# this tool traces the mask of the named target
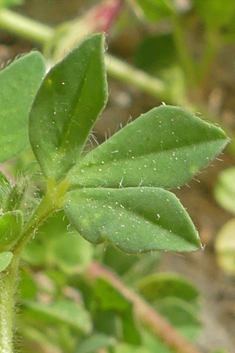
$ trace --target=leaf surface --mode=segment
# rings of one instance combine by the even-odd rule
[[[4,271],[8,266],[10,263],[12,259],[13,255],[11,252],[7,251],[3,252],[1,252],[0,255],[0,272]]]
[[[24,148],[28,142],[28,117],[30,107],[45,73],[45,63],[41,54],[37,52],[32,52],[15,61],[6,68],[0,72],[0,104],[1,108],[0,115],[1,137],[0,142],[0,163],[10,159]]]
[[[220,266],[223,270],[229,274],[234,276],[235,274],[235,236],[234,238],[235,230],[235,218],[233,218],[225,224],[220,230],[216,239],[215,246],[216,253],[217,257],[217,260]]]
[[[78,332],[85,334],[90,334],[92,326],[91,319],[89,314],[82,306],[68,300],[60,300],[47,304],[43,304],[38,302],[30,301],[25,301],[24,303],[27,307],[29,312],[34,316],[36,315],[38,319],[45,320],[48,324],[48,322],[60,325],[61,324],[65,324],[72,328]]]
[[[23,215],[21,211],[17,210],[14,211],[8,212],[7,212],[0,217],[0,247],[3,245],[8,245],[14,242],[19,236],[22,231],[23,225]]]
[[[84,238],[93,243],[109,242],[125,252],[130,253],[145,252],[153,250],[192,251],[197,250],[200,246],[200,240],[197,232],[187,213],[174,194],[159,188],[154,188],[142,187],[144,188],[96,189],[86,189],[70,191],[67,195],[67,200],[64,205],[64,209],[70,220],[77,230]]]
[[[137,283],[137,287],[142,296],[148,301],[152,301],[162,299],[168,297],[176,297],[191,303],[195,303],[198,300],[199,292],[190,282],[178,275],[174,274],[166,273],[158,274],[154,273],[154,274],[148,276],[142,279]]]
[[[101,34],[96,34],[86,40],[59,63],[53,67],[46,77],[39,90],[30,112],[30,122],[29,127],[30,141],[35,155],[40,165],[45,177],[51,177],[57,180],[62,179],[67,171],[75,164],[81,153],[88,137],[89,133],[105,104],[107,95],[105,68],[103,59],[104,45],[104,36]]]
[[[232,213],[235,214],[235,167],[231,167],[221,172],[220,174],[214,191],[215,197],[220,206]]]
[[[171,15],[174,9],[173,5],[168,1],[160,0],[138,0],[136,1],[146,18],[148,20],[151,22],[156,23],[165,19]]]
[[[81,162],[72,168],[68,175],[73,188],[80,187],[105,187],[110,188],[147,186],[161,187],[169,189],[178,187],[183,185],[204,167],[210,163],[226,145],[228,140],[224,132],[216,126],[207,123],[181,108],[169,106],[161,106],[150,111],[140,117],[128,125],[104,143],[84,157]]]

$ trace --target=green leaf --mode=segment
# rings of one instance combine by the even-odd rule
[[[94,293],[96,297],[99,304],[99,308],[103,310],[115,310],[119,312],[123,312],[129,309],[130,306],[132,306],[130,302],[106,279],[101,277],[96,280],[96,285],[94,291]]]
[[[200,16],[202,20],[206,23],[210,30],[216,30],[223,26],[228,26],[234,24],[235,16],[235,4],[234,0],[194,0],[194,5]]]
[[[196,302],[199,296],[199,292],[190,282],[178,275],[174,274],[166,273],[160,274],[153,274],[148,276],[137,282],[137,287],[139,291],[142,296],[149,301],[159,300],[168,297],[175,297],[179,298],[188,302]]]
[[[216,186],[214,191],[215,197],[220,206],[221,206],[226,210],[235,214],[235,167],[234,167],[227,169],[220,173]]]
[[[85,339],[78,344],[76,350],[75,348],[75,353],[92,353],[97,352],[97,351],[102,349],[103,348],[108,348],[114,346],[116,342],[114,338],[100,333],[98,334],[93,334],[92,336]]]
[[[168,188],[175,188],[184,184],[204,167],[210,163],[225,146],[228,140],[224,132],[216,126],[207,123],[181,108],[169,106],[161,106],[150,111],[138,118],[97,148],[89,153],[82,160],[82,161],[72,168],[68,175],[73,188],[80,187],[101,187],[110,188],[148,186]]]
[[[87,334],[91,333],[92,326],[91,319],[89,314],[82,306],[68,300],[58,300],[49,304],[43,304],[38,302],[30,301],[24,301],[24,303],[27,307],[28,312],[39,320],[43,320],[48,323],[57,324],[65,324],[79,333]]]
[[[99,308],[103,310],[115,310],[120,316],[122,324],[122,333],[124,341],[135,345],[140,345],[140,336],[133,317],[133,312],[132,303],[125,298],[109,281],[103,278],[99,278],[96,282],[96,286],[94,292],[96,297],[96,301],[98,301]]]
[[[114,353],[133,353],[133,350],[136,353],[150,353],[150,352],[147,348],[140,346],[142,347],[138,347],[125,343],[121,343],[117,345],[114,350]]]
[[[136,0],[137,3],[143,12],[143,13],[150,22],[152,22],[156,23],[170,16],[174,10],[174,8],[172,4],[170,4],[170,2],[166,0]]]
[[[32,266],[42,266],[49,265],[58,267],[64,271],[70,273],[77,272],[85,269],[93,257],[93,246],[81,237],[70,223],[63,210],[56,213],[52,216],[43,224],[39,228],[37,237],[27,244],[23,251],[22,256],[23,260]]]
[[[32,300],[36,300],[38,294],[36,281],[33,276],[34,274],[27,264],[25,267],[21,266],[20,273],[20,280],[18,286],[18,290],[17,288],[20,297],[20,301],[23,300],[30,299]]]
[[[155,306],[158,312],[163,316],[185,337],[190,340],[195,340],[199,333],[201,329],[201,323],[194,309],[189,305],[183,301],[177,298],[167,298],[160,301]]]
[[[3,252],[1,252],[0,255],[0,272],[4,271],[7,268],[11,261],[13,257],[13,254],[11,252],[7,251]]]
[[[186,85],[185,76],[183,71],[178,62],[177,50],[176,49],[174,37],[172,33],[168,34],[164,34],[152,36],[145,36],[136,50],[135,59],[136,66],[142,70],[146,71],[152,75],[156,76],[162,80],[166,86],[167,92],[169,99],[173,101],[184,102],[187,95],[188,94]],[[161,55],[158,55],[160,51]]]
[[[0,208],[4,209],[4,202],[7,194],[9,190],[10,184],[10,182],[4,174],[0,171]]]
[[[145,188],[95,189],[85,189],[68,192],[67,199],[64,206],[65,212],[78,231],[84,238],[93,243],[100,243],[106,241],[128,253],[145,252],[153,250],[192,251],[196,250],[200,248],[200,240],[197,232],[187,213],[174,194],[159,188]]]
[[[164,353],[175,353],[175,350],[169,348],[165,342],[148,330],[147,329],[143,329],[142,331],[142,335],[143,343],[144,347],[146,347],[148,353],[157,353],[155,352]]]
[[[138,47],[135,54],[135,62],[137,67],[150,73],[162,77],[162,71],[169,69],[169,67],[175,66],[177,62],[177,54],[173,34],[166,34],[151,36],[145,36]],[[158,55],[160,51],[161,55]]]
[[[0,216],[0,247],[4,246],[9,245],[15,242],[21,233],[22,232],[23,224],[23,215],[21,211],[17,210],[15,211],[7,212]]]
[[[89,134],[94,124],[105,104],[107,97],[105,67],[103,58],[104,46],[104,35],[100,34],[96,34],[84,41],[80,46],[76,48],[63,60],[54,67],[49,72],[39,90],[30,112],[29,131],[30,140],[33,150],[45,177],[50,177],[58,180],[63,178],[68,171],[77,161],[80,156]]]
[[[235,218],[233,218],[233,219],[226,223],[220,230],[217,236],[215,244],[215,248],[218,262],[221,268],[226,272],[232,275],[235,275],[235,236],[234,238],[235,230]]]
[[[8,7],[11,6],[15,5],[19,5],[23,4],[23,0],[0,0],[0,8]]]
[[[69,233],[58,236],[54,241],[52,247],[53,254],[50,255],[54,258],[54,262],[61,268],[65,271],[71,273],[75,272],[79,272],[85,269],[89,264],[92,259],[93,252],[93,248],[91,244],[86,241],[74,231],[73,231],[71,235],[69,231]]]
[[[0,116],[1,135],[0,144],[0,162],[6,161],[22,150],[28,144],[28,120],[29,110],[45,72],[45,63],[43,58],[39,52],[32,52],[15,61],[9,66],[0,72],[0,103],[1,107]]]

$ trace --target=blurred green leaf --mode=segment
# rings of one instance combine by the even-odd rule
[[[136,349],[137,347],[135,346],[140,346],[141,344],[141,337],[140,333],[138,329],[137,323],[138,323],[133,315],[132,305],[125,312],[123,312],[121,316],[122,320],[122,327],[123,341],[126,341],[124,342],[134,345]]]
[[[74,230],[73,234],[62,234],[56,238],[52,246],[52,250],[55,263],[65,271],[70,273],[72,272],[84,270],[87,267],[91,260],[93,255],[93,248],[91,244],[85,240]]]
[[[37,91],[45,73],[45,63],[41,54],[37,52],[32,52],[16,60],[0,72],[0,103],[1,107],[0,116],[1,135],[0,146],[0,163],[8,160],[21,151],[28,143],[28,120],[29,110]]]
[[[187,213],[174,194],[160,188],[132,188],[131,187],[117,189],[99,188],[95,189],[91,188],[80,189],[68,192],[67,199],[64,205],[65,211],[72,223],[83,237],[92,243],[100,243],[105,241],[128,253],[137,253],[155,250],[192,251],[197,250],[200,246],[200,240],[197,232]]]
[[[191,305],[182,300],[178,298],[171,298],[169,297],[156,302],[154,306],[158,312],[170,322],[184,337],[192,341],[195,340],[200,332],[202,324],[198,317],[197,313]]]
[[[71,169],[68,175],[73,188],[80,187],[95,187],[114,188],[146,186],[153,186],[167,188],[175,188],[184,184],[204,167],[210,163],[225,146],[228,140],[224,132],[219,128],[200,119],[181,108],[169,106],[162,106],[153,109],[135,120],[98,147],[89,153],[76,165]]]
[[[235,18],[235,4],[234,0],[193,0],[194,6],[198,12],[201,18],[206,24],[210,30],[217,30],[224,26],[228,26],[234,24]]]
[[[135,63],[137,67],[152,74],[156,75],[161,76],[162,71],[165,70],[174,65],[176,65],[177,57],[174,39],[172,34],[162,34],[164,35],[145,36],[139,45],[136,51],[135,56]]]
[[[0,0],[0,8],[2,8],[16,5],[20,5],[24,3],[24,0]]]
[[[111,245],[107,245],[105,244],[102,258],[102,262],[116,271],[119,275],[123,275],[126,271],[130,270],[134,264],[140,260],[139,256],[135,254],[127,254],[119,251],[118,249]]]
[[[127,300],[109,281],[103,278],[98,278],[96,282],[96,287],[95,285],[94,293],[99,309],[106,311],[115,310],[119,315],[121,319],[122,325],[122,339],[126,342],[135,345],[139,345],[141,342],[140,335],[136,326],[136,323],[133,317],[132,303]]]
[[[42,238],[38,236],[34,236],[31,241],[27,243],[27,244],[24,248],[21,255],[21,258],[31,266],[36,267],[43,267],[46,265],[48,256],[48,248],[47,239],[43,240]]]
[[[235,235],[234,237],[235,231],[235,218],[233,218],[233,219],[226,223],[220,230],[217,236],[215,243],[215,248],[218,262],[221,268],[226,272],[232,275],[235,275]]]
[[[133,350],[136,353],[150,353],[150,352],[147,348],[143,347],[137,347],[130,344],[125,343],[121,343],[117,345],[114,350],[114,353],[133,353]]]
[[[169,1],[165,0],[136,0],[136,2],[143,12],[143,13],[147,19],[151,22],[157,23],[158,22],[168,17],[174,12],[174,8],[173,4]]]
[[[60,211],[49,218],[43,225],[39,227],[37,235],[26,245],[22,255],[23,259],[33,266],[42,266],[49,265],[58,267],[64,271],[70,273],[77,272],[85,269],[90,262],[93,256],[93,247],[90,243],[86,241],[78,234],[73,225],[72,226],[63,211]]]
[[[117,312],[121,312],[127,310],[131,305],[131,303],[114,287],[113,286],[109,281],[103,278],[98,278],[96,281],[95,289],[94,290],[94,294],[98,300],[99,306],[102,310],[109,310],[113,309],[119,311]]]
[[[176,353],[166,345],[163,340],[161,340],[155,335],[145,329],[143,329],[142,331],[143,345],[149,350],[146,352],[153,353],[157,353],[155,352],[164,353]]]
[[[6,252],[1,252],[0,255],[0,272],[4,271],[8,266],[10,263],[12,259],[13,255],[11,252],[5,251]]]
[[[10,182],[4,174],[0,171],[0,207],[3,209],[5,199],[8,192],[10,186]]]
[[[185,76],[183,70],[179,65],[177,53],[174,39],[173,34],[160,34],[153,36],[145,36],[138,47],[136,51],[135,58],[135,63],[137,67],[163,80],[167,88],[168,97],[171,97],[171,100],[177,102],[184,102],[185,98],[187,95],[187,89],[185,80]]]
[[[98,334],[93,334],[92,336],[87,338],[83,340],[78,344],[76,349],[75,349],[74,353],[92,353],[96,352],[100,349],[104,348],[108,348],[114,346],[115,342],[116,342],[114,338],[106,335],[105,334],[97,333]]]
[[[105,68],[103,59],[104,45],[104,35],[100,34],[96,34],[86,40],[59,63],[53,67],[46,77],[38,92],[35,100],[31,108],[29,124],[29,133],[31,145],[45,177],[49,177],[59,180],[63,178],[68,171],[76,162],[79,158],[88,137],[89,133],[105,104],[107,95]]]
[[[220,206],[224,208],[226,210],[235,214],[235,167],[232,167],[221,172],[218,179],[216,186],[214,190],[215,197]]]
[[[33,277],[33,276],[28,268],[29,267],[21,267],[20,272],[20,279],[18,287],[18,291],[20,298],[20,300],[31,299],[36,299],[37,293],[37,286]]]
[[[92,325],[91,319],[89,314],[82,306],[68,300],[58,300],[49,304],[45,304],[28,300],[23,302],[27,309],[28,313],[35,317],[36,316],[38,320],[42,320],[48,323],[54,324],[56,325],[65,324],[79,333],[85,334],[86,335],[91,333]]]
[[[9,245],[15,242],[21,233],[22,232],[23,224],[23,215],[21,211],[17,210],[15,211],[7,212],[0,216],[0,247],[4,246]]]
[[[176,297],[191,303],[195,303],[198,299],[199,295],[199,291],[188,281],[180,276],[176,274],[166,273],[162,273],[160,274],[153,274],[146,277],[139,281],[138,281],[136,285],[140,293],[146,300],[151,301],[157,300],[169,297]]]

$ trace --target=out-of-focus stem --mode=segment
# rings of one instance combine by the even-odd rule
[[[131,84],[139,88],[145,92],[160,99],[165,100],[169,103],[169,98],[167,93],[167,89],[165,83],[159,79],[153,77],[148,74],[117,58],[109,54],[105,54],[105,61],[108,74],[111,76],[129,84]]]
[[[16,35],[31,41],[37,42],[41,44],[45,44],[48,41],[53,37],[55,31],[54,29],[33,20],[27,18],[12,11],[5,9],[0,9],[0,27],[8,32]]]

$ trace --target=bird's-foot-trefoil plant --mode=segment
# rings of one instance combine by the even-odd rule
[[[179,187],[185,183],[202,168],[211,162],[228,142],[227,136],[220,128],[205,122],[181,108],[163,105],[144,114],[89,153],[84,153],[84,148],[90,133],[107,100],[107,86],[105,68],[103,59],[104,49],[104,34],[96,34],[87,39],[45,75],[45,63],[39,52],[33,52],[15,61],[0,73],[0,118],[1,124],[0,159],[3,163],[18,154],[29,142],[46,182],[46,192],[37,192],[35,199],[27,200],[28,182],[24,184],[8,180],[6,172],[1,174],[0,200],[1,204],[0,229],[0,308],[0,346],[2,352],[12,353],[14,322],[14,297],[16,289],[18,264],[22,251],[42,223],[55,212],[62,209],[81,236],[92,243],[108,242],[126,253],[141,253],[155,250],[182,251],[188,252],[200,249],[200,241],[197,231],[184,208],[176,197],[169,189]]]

